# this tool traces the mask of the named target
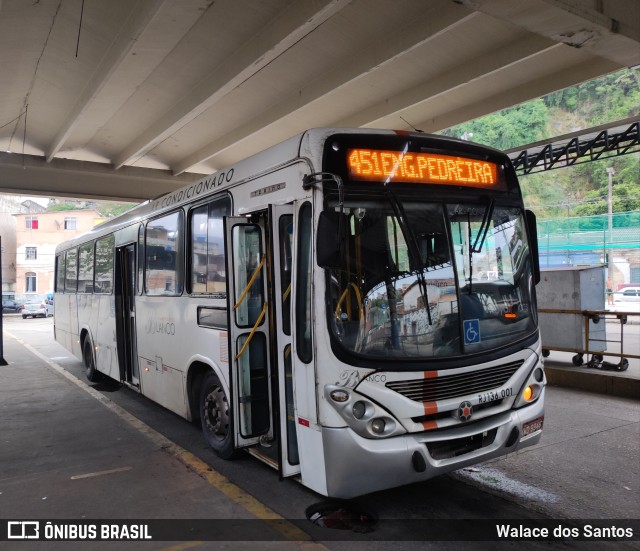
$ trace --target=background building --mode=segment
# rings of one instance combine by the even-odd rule
[[[44,207],[30,200],[21,202],[19,197],[1,194],[0,197],[0,226],[1,248],[1,255],[0,259],[2,268],[2,297],[11,299],[15,297],[16,291],[16,223],[15,214],[23,214],[44,212]]]
[[[15,215],[16,228],[15,285],[16,297],[32,294],[43,295],[53,292],[55,260],[55,249],[58,244],[88,231],[96,225],[104,220],[96,210],[64,210],[62,211],[21,214]]]

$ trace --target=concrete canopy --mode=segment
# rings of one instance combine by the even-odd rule
[[[0,191],[34,194],[138,200],[155,197],[235,162],[307,128],[318,126],[351,126],[436,131],[622,68],[640,65],[640,2],[633,0],[0,0]]]

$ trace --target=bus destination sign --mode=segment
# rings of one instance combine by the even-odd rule
[[[498,167],[495,163],[464,157],[427,153],[364,149],[349,149],[347,160],[350,177],[355,180],[379,181],[389,179],[395,182],[458,185],[472,187],[495,189],[501,187],[498,175]]]

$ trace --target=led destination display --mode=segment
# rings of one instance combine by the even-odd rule
[[[389,178],[395,182],[441,184],[486,188],[499,188],[498,167],[495,163],[470,158],[429,153],[423,153],[365,149],[349,149],[347,161],[351,179],[360,180],[380,181]]]

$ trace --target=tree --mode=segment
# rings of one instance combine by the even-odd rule
[[[548,109],[541,98],[518,105],[512,108],[506,109],[443,131],[443,135],[459,138],[467,133],[467,135],[472,134],[472,141],[490,146],[495,148],[504,150],[540,140],[545,136],[548,116]]]
[[[442,134],[458,138],[472,134],[473,141],[504,150],[528,144],[533,142],[637,115],[640,113],[640,69],[624,69],[490,115],[444,130]],[[612,165],[616,171],[613,188],[613,213],[640,209],[640,154],[633,153],[520,177],[525,203],[543,218],[607,213],[608,179],[605,168]]]

